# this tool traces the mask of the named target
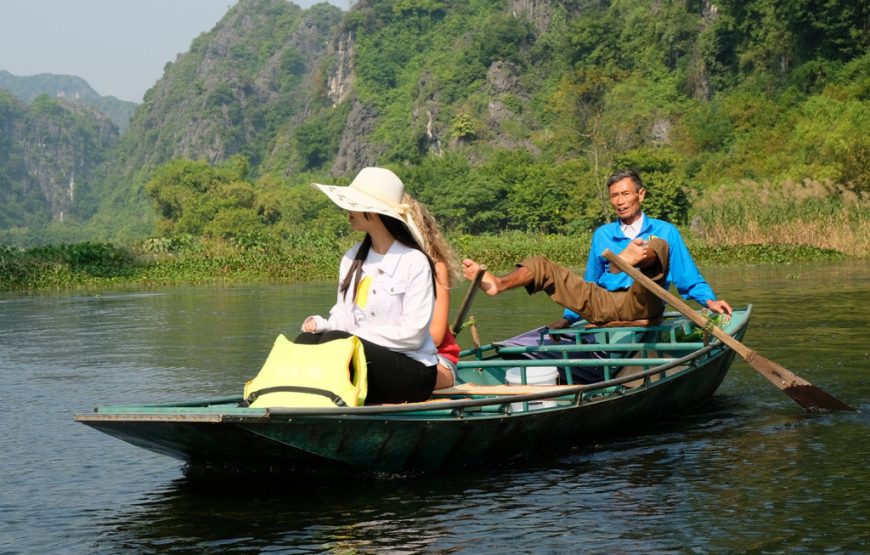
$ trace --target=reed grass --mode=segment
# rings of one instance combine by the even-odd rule
[[[359,238],[356,234],[337,237],[312,230],[282,237],[251,237],[240,240],[219,240],[194,237],[152,238],[130,246],[88,243],[22,249],[0,246],[0,291],[51,289],[146,287],[194,283],[273,281],[296,282],[336,279],[340,256]],[[746,183],[742,192],[719,192],[698,199],[692,229],[682,233],[698,265],[710,264],[779,263],[870,255],[867,198],[849,190],[815,182],[764,189],[759,196],[757,185]],[[571,236],[524,232],[507,232],[495,235],[448,235],[459,258],[471,258],[502,274],[524,259],[541,254],[582,274],[591,241],[591,231]]]
[[[488,268],[499,272],[511,269],[519,262],[531,256],[543,255],[560,264],[574,269],[585,268],[586,258],[591,240],[591,232],[568,236],[514,231],[493,235],[470,235],[452,236],[448,237],[460,261],[464,258],[470,258],[482,264],[486,264]]]
[[[777,184],[765,182],[744,181],[737,186],[707,192],[693,201],[690,231],[706,244],[727,247],[740,247],[750,245],[800,245],[839,252],[849,256],[863,257],[870,255],[870,193],[858,190],[856,186],[846,186],[824,181],[806,179],[800,182],[788,181]]]

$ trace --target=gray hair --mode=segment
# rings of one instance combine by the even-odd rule
[[[613,184],[624,179],[629,178],[635,184],[637,191],[645,187],[641,178],[636,171],[629,169],[617,172],[611,175],[608,179],[606,185],[608,189]]]

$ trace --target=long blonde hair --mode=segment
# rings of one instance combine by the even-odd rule
[[[423,249],[435,263],[443,262],[447,268],[448,288],[453,286],[458,276],[459,268],[457,258],[454,251],[444,237],[441,228],[434,217],[425,206],[405,192],[401,203],[408,205],[412,217],[422,233],[425,243]]]

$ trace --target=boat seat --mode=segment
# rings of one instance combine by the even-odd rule
[[[642,366],[624,366],[615,374],[614,378],[621,378],[641,373],[647,369]],[[644,381],[643,377],[632,381],[623,383],[621,387],[628,388],[634,388],[643,385]],[[655,381],[656,377],[652,377],[650,381]],[[651,353],[655,355],[655,352]]]
[[[464,383],[450,387],[434,390],[431,397],[438,397],[458,395],[521,395],[546,391],[552,391],[555,395],[564,394],[564,389],[573,387],[572,386],[551,384],[545,385],[488,385],[469,383]]]
[[[587,329],[621,327],[643,327],[659,325],[662,320],[661,316],[657,318],[649,319],[627,320],[621,320],[613,321],[601,324],[587,324],[583,327]]]

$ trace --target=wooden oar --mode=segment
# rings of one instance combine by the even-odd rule
[[[469,319],[470,325],[470,329],[472,336],[472,343],[475,349],[480,350],[481,346],[481,343],[479,335],[478,330],[474,316]]]
[[[486,265],[481,265],[479,270],[466,293],[461,305],[458,313],[451,330],[455,337],[462,329],[463,324],[467,316],[472,301],[477,292],[480,283],[486,270]]]
[[[651,279],[621,259],[606,248],[602,255],[617,267],[658,297],[672,306],[696,324],[709,332],[743,358],[747,363],[800,405],[809,411],[827,410],[834,411],[852,411],[856,410],[778,364],[762,356],[722,330],[696,311],[683,301],[660,286]]]

